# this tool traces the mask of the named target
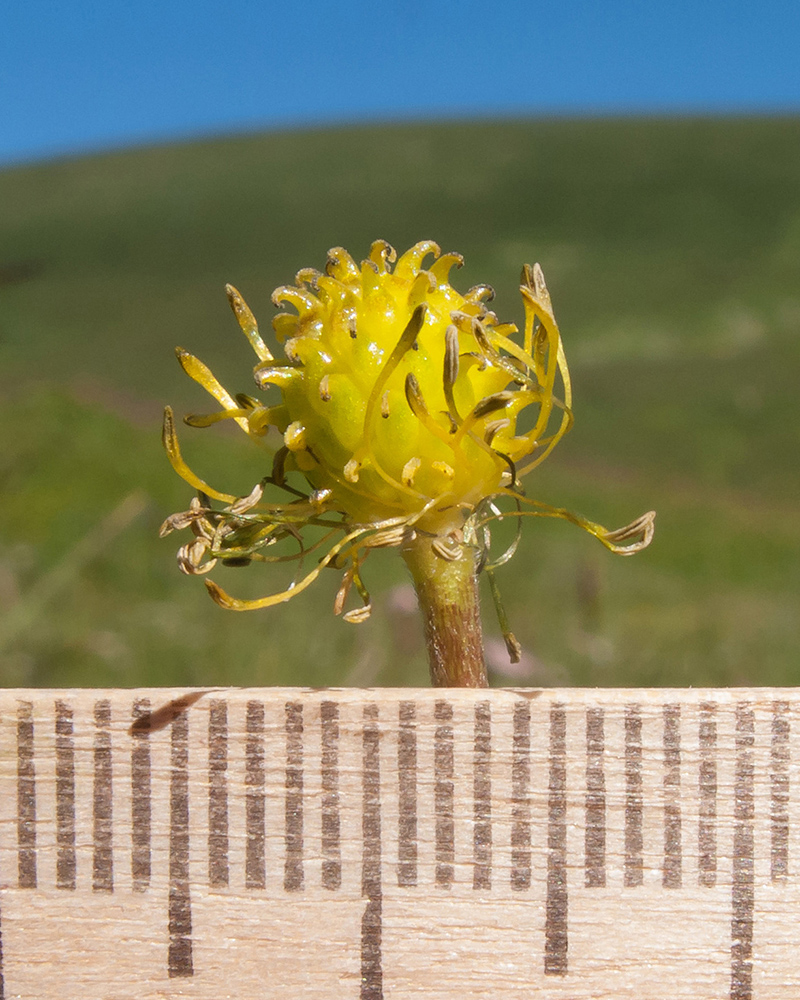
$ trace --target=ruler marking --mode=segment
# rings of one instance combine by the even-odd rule
[[[606,792],[604,766],[605,734],[604,729],[604,710],[598,707],[588,707],[586,713],[586,751],[587,755],[586,772],[585,821],[585,884],[586,888],[605,887],[606,883]]]
[[[754,711],[748,703],[739,703],[736,708],[736,762],[734,786],[734,821],[731,943],[731,1000],[752,1000],[752,956],[754,905],[754,771],[753,751],[755,740]]]
[[[176,717],[171,725],[170,820],[169,836],[168,973],[170,978],[183,978],[193,976],[191,899],[190,894],[189,846],[189,722],[187,713],[183,712]]]
[[[679,704],[671,703],[663,706],[663,744],[664,766],[663,782],[664,800],[664,854],[662,874],[662,883],[665,888],[680,888],[682,883],[682,821],[680,801],[681,775],[681,744],[680,727],[681,713]]]
[[[17,725],[17,829],[18,851],[18,888],[37,888],[36,825],[36,781],[34,757],[34,733],[33,706],[31,702],[23,701],[18,704]]]
[[[322,752],[321,762],[322,798],[322,886],[329,890],[338,890],[341,885],[340,808],[339,787],[339,707],[337,703],[323,700],[321,708]]]
[[[476,703],[474,711],[473,801],[473,889],[491,889],[492,879],[492,825],[491,802],[491,707],[488,701]]]
[[[149,729],[141,724],[141,720],[150,717],[150,699],[138,699],[133,703],[131,734],[132,738],[131,753],[131,823],[132,827],[131,872],[134,891],[141,892],[148,888],[151,876],[151,765]]]
[[[637,704],[627,705],[625,712],[625,780],[626,784],[624,836],[625,842],[624,882],[625,888],[643,885],[643,825],[642,730],[641,707]]]
[[[544,975],[566,975],[568,971],[568,902],[567,879],[567,823],[566,750],[566,714],[565,705],[556,703],[550,709],[550,742],[548,796],[548,849],[547,868]]]
[[[265,752],[264,748],[265,710],[264,703],[257,701],[248,701],[246,713],[246,745],[245,749],[246,763],[246,839],[245,886],[251,889],[263,889],[266,885],[265,847]]]
[[[56,770],[56,835],[57,847],[56,884],[59,889],[74,890],[76,886],[75,794],[75,759],[73,721],[73,712],[69,705],[60,699],[55,704]]]
[[[228,704],[224,699],[213,699],[209,706],[208,743],[209,792],[208,797],[208,873],[209,885],[213,887],[224,887],[229,885],[229,832],[227,771],[228,767]]]
[[[454,808],[454,736],[452,723],[453,713],[452,704],[443,700],[436,700],[434,714],[437,724],[434,740],[435,818],[436,858],[437,862],[435,880],[437,885],[449,888],[453,884],[454,874],[455,835]]]
[[[362,755],[362,894],[367,900],[361,924],[361,1000],[383,1000],[382,946],[381,820],[380,783],[380,735],[378,727],[378,705],[368,704],[363,708]]]
[[[694,846],[694,811],[697,807],[698,884],[704,887],[718,885],[717,870],[731,856],[730,1000],[753,1000],[758,967],[754,959],[756,850],[765,863],[768,850],[773,884],[790,878],[792,696],[779,691],[777,700],[743,701],[735,705],[735,738],[728,738],[727,710],[710,700],[626,705],[623,761],[616,755],[609,728],[619,718],[585,697],[576,704],[549,703],[548,747],[537,747],[547,766],[547,855],[544,875],[544,975],[567,976],[569,969],[567,869],[583,862],[585,887],[605,886],[617,867],[608,859],[609,781],[624,772],[624,886],[643,884],[644,820],[663,819],[662,887],[679,888],[695,880],[682,853],[684,831]],[[532,881],[531,701],[514,702],[511,734],[492,717],[492,700],[437,700],[434,705],[433,781],[419,786],[420,724],[432,701],[376,701],[363,707],[362,747],[361,1000],[382,1000],[382,837],[380,749],[379,703],[391,705],[390,739],[397,733],[398,803],[397,886],[418,884],[420,790],[435,800],[422,799],[428,811],[434,805],[436,884],[448,888],[461,878],[455,867],[456,810],[472,812],[472,890],[492,889],[494,852],[492,756],[511,751],[511,889],[529,889]],[[73,890],[86,873],[78,856],[89,831],[89,805],[81,796],[81,754],[92,754],[92,891],[114,891],[113,797],[121,792],[114,784],[115,699],[65,700],[35,701],[16,702],[16,732],[16,810],[16,845],[19,888],[37,888],[38,862],[54,853],[55,882],[41,891]],[[248,701],[245,740],[246,888],[266,888],[266,750],[283,739],[266,726],[266,709],[284,707],[285,770],[283,775],[285,856],[283,889],[290,892],[303,889],[306,860],[305,799],[307,789],[304,696],[289,692],[294,701]],[[171,723],[167,971],[171,978],[194,975],[189,859],[189,719],[185,711]],[[230,884],[229,833],[229,702],[212,699],[208,722],[208,878],[211,885]],[[340,704],[321,701],[322,885],[328,890],[341,888]],[[133,725],[131,733],[131,888],[145,890],[151,881],[151,794],[167,776],[159,769],[151,776],[151,730]],[[569,832],[569,789],[580,795],[578,731],[585,722],[585,797],[573,805],[585,815],[584,859],[566,853],[578,845]],[[472,737],[472,807],[455,799],[455,756]],[[756,775],[756,715],[764,708],[764,784]],[[756,840],[756,795],[764,791],[770,836]],[[693,724],[698,711],[697,773],[694,769],[694,739],[680,725]],[[133,702],[133,723],[149,712],[148,700]],[[585,919],[573,902],[574,935],[583,933]],[[666,919],[677,919],[682,905],[662,903]],[[54,728],[54,775],[49,769],[51,724]],[[4,997],[2,938],[0,934],[0,1000]],[[83,751],[81,724],[91,732],[89,749]],[[723,779],[730,751],[733,788]],[[281,796],[280,762],[276,786],[269,789]],[[649,726],[662,728],[651,745]],[[721,843],[732,834],[733,845],[721,852]],[[573,936],[572,973],[578,967]],[[54,819],[54,844],[46,835]],[[758,897],[760,912],[772,905]],[[35,732],[37,716],[46,736]],[[685,805],[689,790],[696,806]]]
[[[99,700],[94,707],[94,720],[95,726],[93,756],[93,864],[92,887],[95,892],[113,892],[113,791],[111,727],[111,704],[109,700]]]
[[[418,836],[417,809],[417,753],[416,706],[414,702],[400,701],[398,711],[399,730],[398,739],[398,810],[399,814],[398,835],[398,859],[397,880],[398,886],[413,886],[417,884]]]
[[[789,875],[789,804],[790,782],[789,770],[790,760],[790,707],[787,701],[775,700],[772,707],[771,747],[771,881],[785,881]]]
[[[716,822],[717,818],[717,795],[718,787],[716,754],[717,748],[717,739],[716,704],[711,702],[703,702],[700,706],[699,739],[700,764],[699,769],[699,817],[698,822],[699,884],[706,887],[712,887],[716,884],[717,866]]]
[[[303,888],[304,876],[303,860],[304,840],[303,795],[304,778],[303,769],[303,705],[299,702],[286,702],[285,709],[286,758],[285,783],[285,849],[284,890],[289,891],[298,891]]]
[[[530,791],[531,768],[530,761],[530,701],[524,700],[515,703],[513,717],[512,758],[512,819],[511,840],[512,852],[510,877],[512,890],[520,891],[529,889],[531,882],[531,814]]]

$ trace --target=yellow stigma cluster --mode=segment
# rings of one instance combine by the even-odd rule
[[[519,514],[520,501],[534,505],[533,515],[563,517],[580,524],[615,551],[632,552],[650,541],[652,518],[615,534],[568,512],[524,499],[519,478],[544,459],[571,424],[571,390],[567,365],[541,268],[524,266],[521,287],[526,320],[521,338],[515,325],[501,322],[487,306],[494,291],[483,284],[461,294],[449,284],[450,271],[464,262],[458,253],[441,254],[435,242],[421,241],[399,257],[386,241],[376,241],[360,266],[342,247],[330,250],[325,270],[301,269],[293,285],[276,288],[272,300],[283,309],[272,322],[286,358],[276,359],[261,338],[254,317],[237,291],[228,285],[230,303],[259,360],[253,372],[259,390],[280,389],[281,398],[268,405],[248,395],[231,396],[200,361],[181,349],[177,354],[184,369],[220,402],[222,412],[185,418],[190,426],[205,426],[230,417],[252,437],[262,440],[272,426],[283,436],[273,460],[272,471],[246,499],[215,491],[188,469],[181,456],[169,408],[165,418],[164,442],[175,469],[200,492],[191,510],[167,520],[163,532],[191,525],[196,540],[181,549],[178,560],[186,572],[207,572],[219,558],[230,563],[270,558],[261,551],[287,535],[300,541],[302,528],[310,525],[344,533],[313,572],[286,592],[253,602],[236,601],[208,582],[213,597],[230,608],[262,607],[297,593],[328,563],[346,567],[344,593],[354,581],[369,605],[357,571],[368,548],[402,544],[409,532],[422,531],[441,538],[443,559],[451,546],[480,546],[489,533],[477,530],[501,514],[493,499],[512,496]],[[289,489],[295,499],[283,504],[263,502],[266,484]],[[312,488],[308,496],[287,485],[287,472],[300,471]],[[209,497],[228,505],[213,511]],[[634,536],[643,540],[632,545],[617,544]]]

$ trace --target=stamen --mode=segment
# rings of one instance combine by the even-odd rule
[[[425,428],[449,446],[453,447],[452,439],[449,433],[439,426],[431,415],[427,408],[417,380],[413,373],[409,372],[406,377],[404,389],[407,401],[412,412],[420,421]]]
[[[319,385],[319,391],[320,399],[324,402],[329,402],[331,399],[331,395],[329,385],[329,375],[327,374],[321,378]]]
[[[499,431],[508,427],[511,425],[511,420],[504,418],[489,422],[485,426],[484,441],[491,446],[493,439]]]
[[[498,410],[503,409],[513,401],[515,393],[511,391],[505,390],[486,397],[477,403],[472,412],[472,416],[476,421]]]
[[[351,483],[357,483],[359,478],[359,470],[361,466],[360,462],[354,458],[351,458],[345,465],[343,471],[344,479]]]
[[[465,295],[465,299],[475,302],[488,301],[492,301],[495,297],[495,292],[491,285],[485,284],[479,284],[469,289]]]
[[[522,648],[510,628],[508,620],[495,579],[492,569],[486,568],[486,574],[489,580],[490,588],[498,620],[509,657],[512,663],[519,663],[521,656]]]
[[[285,463],[289,453],[287,446],[283,446],[274,453],[271,479],[279,486],[283,486],[285,481]]]
[[[170,406],[165,408],[162,435],[162,441],[171,464],[176,473],[195,489],[225,503],[235,503],[236,497],[215,490],[193,473],[183,459],[175,430],[174,415]]]
[[[236,288],[230,284],[225,284],[225,290],[230,304],[242,331],[248,339],[259,359],[263,361],[272,359],[272,355],[260,335],[255,317]]]
[[[455,403],[453,390],[458,376],[459,368],[459,351],[458,332],[455,326],[449,325],[445,333],[445,348],[443,368],[443,388],[450,418],[456,428],[462,422]],[[454,428],[450,429],[454,433]]]
[[[386,390],[383,394],[381,401],[381,415],[384,419],[388,418],[390,414],[389,405],[389,390]]]

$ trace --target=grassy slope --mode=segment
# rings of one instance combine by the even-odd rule
[[[425,667],[402,611],[389,609],[389,592],[404,579],[391,554],[373,558],[367,568],[380,612],[358,630],[329,617],[334,575],[309,594],[272,611],[242,617],[220,611],[172,565],[172,544],[153,537],[162,515],[185,505],[190,490],[173,480],[153,432],[162,401],[200,410],[207,404],[170,359],[175,342],[202,356],[230,388],[249,391],[250,352],[236,331],[221,289],[225,280],[236,282],[268,329],[270,291],[304,265],[322,266],[328,245],[347,245],[357,257],[380,235],[402,248],[425,236],[467,255],[457,284],[493,283],[501,316],[520,318],[516,278],[522,260],[541,260],[553,295],[576,385],[576,428],[529,484],[529,493],[619,524],[651,506],[659,510],[658,540],[648,554],[617,560],[566,524],[527,523],[522,550],[500,577],[513,623],[534,660],[532,680],[550,683],[794,683],[800,676],[800,521],[800,454],[796,396],[800,336],[800,120],[627,121],[391,127],[254,137],[46,164],[0,174],[0,362],[4,376],[0,407],[5,442],[0,453],[0,639],[5,683],[269,682],[421,681]],[[252,452],[225,435],[184,434],[194,464],[234,491],[246,492],[263,471]],[[136,488],[150,497],[148,509],[110,543],[97,541],[103,517]],[[240,592],[272,586],[253,571],[220,580]],[[94,538],[100,554],[78,558]],[[303,624],[320,621],[316,636]]]

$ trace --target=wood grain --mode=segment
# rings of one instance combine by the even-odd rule
[[[146,690],[8,690],[0,693],[0,1000],[166,997],[391,1000],[540,996],[576,1000],[793,1000],[800,995],[800,903],[799,694],[793,690],[457,690],[150,689]]]

